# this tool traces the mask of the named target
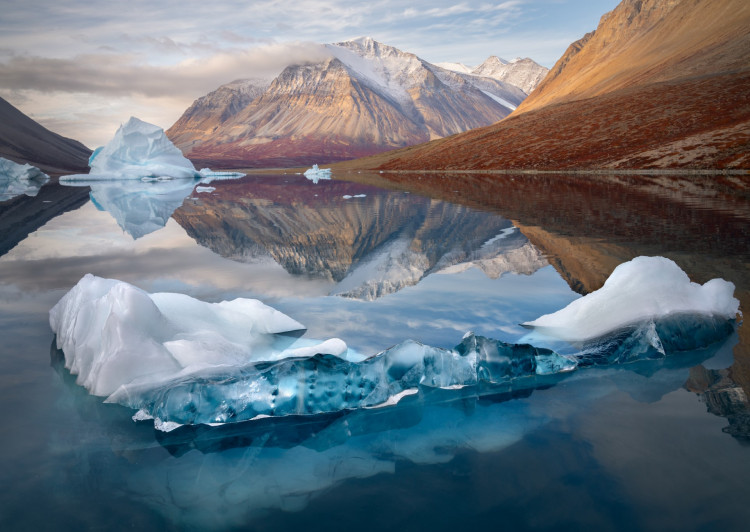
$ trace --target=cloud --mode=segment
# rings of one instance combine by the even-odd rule
[[[216,53],[208,57],[184,60],[174,65],[159,66],[139,63],[140,57],[128,54],[103,53],[81,55],[66,59],[31,56],[14,56],[0,63],[0,87],[12,91],[35,91],[45,93],[69,92],[116,96],[142,95],[148,97],[182,96],[194,98],[216,88],[220,85],[241,77],[274,77],[289,64],[302,64],[321,61],[330,55],[323,46],[312,43],[288,43],[267,45],[254,48]],[[172,41],[162,41],[163,46],[179,46]]]

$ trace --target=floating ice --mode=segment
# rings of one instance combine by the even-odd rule
[[[721,279],[714,279],[702,285],[691,282],[686,274],[672,261],[663,257],[638,257],[618,266],[607,280],[602,288],[573,302],[563,309],[523,324],[545,334],[567,341],[581,342],[593,339],[623,328],[654,319],[661,319],[680,314],[686,314],[717,318],[721,320],[733,320],[739,311],[739,301],[733,297],[734,284]]]
[[[309,169],[304,172],[304,176],[310,180],[317,184],[319,180],[324,179],[331,179],[331,169],[320,169],[317,164],[313,164],[312,168]]]
[[[197,171],[193,165],[169,139],[160,127],[132,117],[127,122],[119,127],[111,141],[105,146],[97,148],[89,158],[90,173],[62,176],[60,181],[99,180],[137,180],[145,178],[207,178],[203,181],[207,183],[214,179],[236,178],[245,174],[230,172],[214,172],[207,168]]]
[[[62,176],[59,181],[66,186],[91,186],[91,200],[101,209],[111,213],[121,227],[136,239],[163,227],[174,211],[182,205],[184,198],[188,197],[197,184],[208,184],[214,181],[236,179],[246,175],[238,172],[213,171],[207,168],[196,171],[192,164],[171,142],[159,127],[131,117],[129,121],[120,127],[110,143],[94,151],[89,160],[91,173]],[[197,192],[210,192],[216,188],[197,186]]]
[[[209,193],[215,191],[216,189],[215,187],[205,186],[197,186],[195,190],[196,190],[197,193]]]
[[[185,424],[214,424],[279,416],[319,414],[392,405],[404,397],[431,388],[449,390],[485,384],[506,389],[533,388],[581,367],[597,364],[617,364],[664,357],[675,352],[702,349],[731,334],[738,307],[731,284],[717,278],[702,286],[692,284],[676,265],[667,259],[642,257],[618,267],[603,288],[557,312],[526,324],[577,343],[580,351],[569,356],[529,344],[512,344],[468,333],[454,349],[433,347],[409,340],[368,358],[351,355],[343,341],[334,338],[325,342],[299,341],[280,333],[302,329],[302,325],[258,301],[241,299],[210,305],[180,294],[151,294],[119,281],[86,276],[50,311],[50,322],[65,356],[66,366],[90,392],[137,410],[134,420],[153,419],[156,427],[168,431]]]
[[[7,159],[0,157],[0,198],[9,199],[24,194],[28,196],[36,196],[41,186],[49,180],[49,177],[37,168],[28,164],[21,165]]]
[[[287,356],[286,349],[295,347],[293,337],[278,334],[305,329],[302,324],[257,300],[239,299],[212,304],[199,301],[185,295],[166,293],[149,294],[129,284],[87,274],[50,310],[50,323],[57,336],[57,345],[65,354],[67,368],[78,376],[76,381],[97,396],[109,396],[118,389],[124,394],[134,387],[159,387],[175,379],[218,370],[226,372],[254,361],[272,360]],[[322,351],[339,354],[346,348],[339,343],[322,345]]]

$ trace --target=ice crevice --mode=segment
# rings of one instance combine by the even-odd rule
[[[468,387],[532,388],[588,366],[620,364],[661,358],[710,346],[731,334],[739,308],[733,284],[718,278],[698,286],[673,261],[660,257],[640,257],[619,266],[601,289],[583,297],[557,312],[523,324],[533,330],[518,343],[508,343],[468,332],[455,348],[446,349],[408,340],[367,358],[351,349],[341,339],[313,340],[290,334],[305,329],[301,323],[259,301],[244,298],[210,304],[178,293],[148,293],[124,282],[86,275],[50,310],[50,323],[65,357],[65,366],[90,393],[137,410],[134,420],[153,419],[156,428],[170,431],[182,425],[229,423],[269,417],[321,414],[353,409],[385,407],[427,388],[453,390]],[[542,346],[562,342],[572,348],[568,354]]]

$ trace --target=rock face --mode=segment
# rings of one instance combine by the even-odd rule
[[[39,168],[45,172],[69,172],[88,171],[88,159],[92,151],[79,142],[59,135],[48,130],[30,118],[0,97],[0,156],[21,164],[30,164]]]
[[[597,29],[572,45],[535,90],[510,117],[497,124],[415,148],[392,153],[386,158],[363,161],[359,167],[399,169],[504,169],[653,168],[676,167],[703,168],[750,168],[750,37],[750,4],[742,0],[624,0],[615,10],[603,16]]]
[[[495,122],[509,114],[527,95],[518,87],[496,79],[458,73],[427,63],[416,56],[366,38],[327,46],[330,57],[321,63],[290,66],[266,86],[254,81],[234,82],[198,100],[166,133],[189,158],[202,164],[241,167],[288,166],[344,160],[424,142]]]

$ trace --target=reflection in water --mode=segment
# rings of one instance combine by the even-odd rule
[[[574,374],[568,381],[576,380],[566,387],[564,404],[549,408],[550,393],[564,376],[557,376],[536,390],[484,387],[459,390],[427,390],[417,396],[405,397],[399,404],[387,409],[362,409],[315,416],[292,416],[278,420],[265,419],[216,427],[200,426],[183,427],[169,433],[154,433],[157,442],[179,460],[159,459],[144,467],[125,466],[114,476],[112,471],[94,473],[97,485],[107,487],[115,476],[129,491],[178,526],[224,529],[261,518],[270,510],[302,511],[336,485],[383,475],[393,478],[405,464],[446,464],[468,452],[488,455],[507,449],[540,429],[574,416],[588,405],[618,390],[626,391],[636,402],[655,402],[681,387],[689,366],[710,358],[723,346],[662,360],[650,361]],[[139,431],[131,437],[107,421],[106,412],[90,412],[93,406],[65,369],[62,354],[51,345],[52,364],[71,392],[78,397],[76,404],[83,409],[82,418],[104,423],[115,450],[135,460],[139,448],[150,447]],[[504,475],[536,475],[531,471],[517,471],[509,466]],[[97,405],[101,411],[109,405]]]
[[[120,227],[134,238],[137,239],[163,228],[175,210],[182,205],[184,199],[190,195],[194,188],[202,180],[196,179],[167,179],[169,180],[81,181],[64,182],[64,186],[79,187],[90,187],[90,198],[99,210],[106,211],[112,215]]]
[[[731,377],[731,369],[711,370],[699,365],[690,369],[690,376],[684,386],[687,390],[696,393],[707,407],[707,411],[717,416],[728,418],[729,426],[722,428],[724,432],[745,443],[750,445],[750,402],[743,388],[735,383]]]
[[[256,262],[270,256],[290,273],[327,279],[336,283],[330,293],[365,300],[372,300],[416,284],[428,274],[438,272],[455,273],[476,265],[493,279],[507,272],[530,274],[547,264],[541,255],[508,221],[494,214],[420,196],[398,193],[344,182],[326,181],[313,186],[301,176],[270,176],[224,184],[212,194],[186,204],[174,213],[174,217],[196,241],[223,256],[237,261]]]
[[[394,408],[155,434],[150,423],[132,423],[129,409],[90,397],[65,370],[51,371],[46,354],[51,338],[46,311],[87,271],[131,281],[148,290],[179,291],[213,301],[239,296],[272,298],[274,305],[306,324],[317,337],[339,336],[371,353],[411,336],[440,347],[454,345],[467,330],[512,341],[523,334],[516,324],[563,306],[575,298],[568,286],[585,293],[599,287],[614,266],[637,255],[669,255],[699,283],[718,276],[734,282],[746,312],[748,305],[748,197],[725,180],[549,176],[404,177],[413,193],[420,187],[426,197],[412,200],[419,215],[402,248],[425,256],[424,273],[418,284],[372,301],[325,297],[353,271],[359,271],[401,236],[390,215],[410,224],[409,193],[392,191],[390,201],[371,186],[333,181],[303,189],[279,176],[224,183],[181,206],[164,228],[134,241],[90,204],[41,224],[83,201],[85,190],[45,185],[36,198],[16,198],[0,206],[0,239],[9,227],[21,242],[0,260],[0,398],[9,415],[0,418],[3,485],[15,487],[0,494],[0,526],[5,529],[76,530],[91,528],[145,530],[247,528],[266,530],[354,528],[358,530],[495,528],[501,523],[510,530],[571,529],[614,530],[744,530],[750,517],[747,448],[736,444],[745,435],[750,359],[747,323],[722,348],[721,362],[703,360],[709,353],[582,371],[548,388],[511,396],[438,391],[406,398]],[[529,276],[486,277],[492,266],[481,254],[484,246],[514,241],[514,252],[530,247],[553,263]],[[428,236],[442,212],[449,242],[472,241],[454,260],[451,246]],[[455,214],[467,224],[490,211],[514,222],[492,222],[491,229],[459,227],[449,218]],[[232,198],[222,196],[224,187],[235,187]],[[362,205],[370,205],[374,213],[362,216]],[[214,201],[223,214],[211,216]],[[308,250],[321,248],[321,259]]]
[[[4,255],[30,234],[50,220],[68,211],[78,208],[88,200],[88,191],[84,189],[72,189],[61,186],[55,183],[48,183],[40,189],[37,195],[33,197],[25,196],[17,197],[11,200],[0,200],[0,256]]]

